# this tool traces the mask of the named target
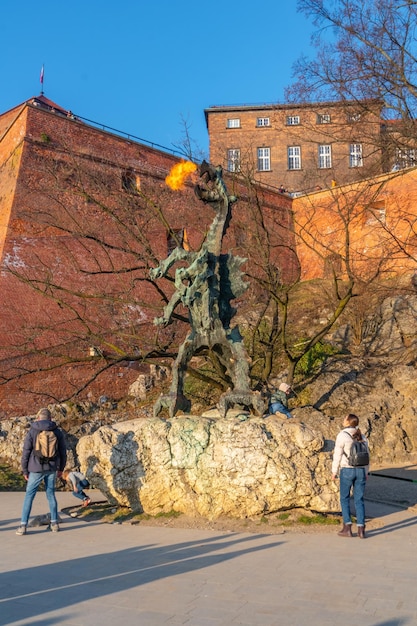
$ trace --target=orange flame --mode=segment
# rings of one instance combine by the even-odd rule
[[[197,165],[190,161],[182,161],[174,165],[165,180],[166,184],[173,190],[179,190],[183,188],[186,178],[191,174],[197,169]]]

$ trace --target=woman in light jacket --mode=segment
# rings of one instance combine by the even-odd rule
[[[350,494],[352,488],[356,514],[358,538],[365,538],[365,512],[364,495],[366,482],[369,471],[369,466],[355,467],[351,466],[348,461],[350,449],[354,440],[363,440],[368,446],[366,438],[362,434],[358,426],[359,422],[359,418],[355,414],[350,414],[344,419],[343,428],[337,436],[334,450],[332,466],[332,478],[336,481],[340,468],[340,499],[343,521],[343,529],[337,535],[344,537],[352,537],[352,523],[350,511]]]

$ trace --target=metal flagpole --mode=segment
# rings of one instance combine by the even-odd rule
[[[44,93],[43,87],[44,83],[44,65],[43,63],[40,74],[41,91],[41,95],[45,94]]]

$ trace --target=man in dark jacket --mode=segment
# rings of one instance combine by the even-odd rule
[[[57,506],[55,494],[55,484],[56,478],[61,476],[66,464],[66,449],[64,435],[52,418],[50,411],[46,409],[41,409],[36,416],[36,421],[32,424],[24,442],[21,463],[23,474],[27,482],[26,492],[22,512],[21,524],[15,534],[22,535],[26,534],[26,530],[33,502],[38,488],[43,480],[50,509],[50,525],[53,532],[59,531]],[[35,452],[35,444],[40,431],[52,431],[56,434],[57,444],[56,455],[51,459],[40,458]]]

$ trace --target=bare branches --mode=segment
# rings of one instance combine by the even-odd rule
[[[293,70],[298,81],[288,90],[288,96],[294,100],[326,97],[337,100],[375,98],[383,100],[387,117],[414,118],[417,112],[417,46],[415,37],[417,24],[417,8],[414,2],[398,2],[394,0],[339,0],[335,2],[316,0],[299,0],[298,9],[312,20],[319,29],[313,40],[318,56],[313,60],[301,58]]]

